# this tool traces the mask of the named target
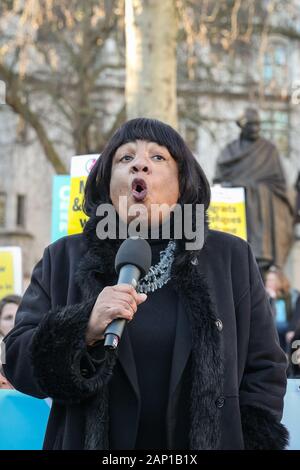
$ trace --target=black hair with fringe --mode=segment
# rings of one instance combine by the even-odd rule
[[[205,210],[208,208],[210,201],[210,187],[208,181],[204,172],[191,151],[179,133],[170,126],[156,119],[142,118],[137,118],[128,121],[118,128],[106,145],[97,161],[89,174],[85,187],[83,209],[86,215],[90,216],[94,214],[98,205],[104,202],[111,202],[110,197],[110,185],[112,162],[115,153],[120,146],[126,143],[138,140],[143,140],[156,143],[167,148],[171,155],[177,163],[179,174],[179,187],[181,196],[178,203],[183,204],[204,204]]]

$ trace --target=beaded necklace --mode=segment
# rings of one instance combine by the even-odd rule
[[[155,265],[150,267],[149,272],[139,282],[137,286],[137,291],[140,293],[146,293],[153,292],[164,285],[170,280],[171,274],[171,269],[174,258],[174,256],[176,245],[175,241],[171,240],[163,251],[160,252],[160,261]]]

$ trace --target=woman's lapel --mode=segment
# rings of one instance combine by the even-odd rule
[[[136,364],[134,358],[132,347],[128,331],[126,327],[125,328],[118,349],[118,359],[133,389],[135,394],[138,401],[140,401],[140,393],[136,368]]]
[[[177,322],[174,345],[173,354],[170,377],[169,398],[169,402],[170,402],[178,384],[182,375],[188,360],[192,347],[192,335],[191,326],[183,305],[182,299],[182,295],[179,294],[178,298],[179,298],[177,313]]]
[[[199,267],[201,255],[185,262],[179,266],[175,263],[172,276],[175,287],[181,295],[182,303],[181,311],[184,315],[180,314],[178,321],[183,329],[183,338],[179,338],[181,333],[178,325],[178,333],[175,344],[173,364],[178,360],[180,365],[173,365],[172,374],[172,390],[180,378],[178,374],[182,374],[183,362],[186,362],[189,349],[191,349],[192,381],[190,396],[191,427],[190,442],[191,449],[218,449],[220,441],[220,423],[221,413],[217,405],[218,399],[223,392],[223,381],[222,336],[218,328],[218,322],[208,283],[203,273],[200,273]],[[189,332],[186,324],[188,322],[190,326]],[[179,358],[181,350],[184,357]]]

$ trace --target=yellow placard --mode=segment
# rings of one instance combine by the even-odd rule
[[[82,232],[86,223],[88,218],[82,210],[82,206],[84,193],[84,186],[88,177],[81,176],[83,177],[75,177],[71,178],[70,193],[70,202],[68,214],[68,235],[80,233]]]
[[[231,204],[219,202],[212,202],[210,206],[208,211],[209,219],[209,225],[210,229],[223,231],[224,232],[230,233],[246,240],[247,240],[246,220],[245,213],[245,203],[231,203]]]
[[[15,293],[14,284],[14,272],[13,253],[11,252],[1,251],[0,254],[0,299],[8,295]]]
[[[70,203],[68,213],[68,229],[67,231],[68,235],[76,234],[82,232],[88,219],[88,218],[84,213],[82,209],[84,194],[84,187],[90,172],[100,155],[92,154],[89,155],[81,155],[73,157],[71,163],[71,171],[70,194]]]
[[[229,188],[218,186],[213,186],[211,189],[211,202],[208,210],[209,224],[210,229],[217,230],[233,234],[247,241],[246,205],[245,202],[245,190],[241,187],[233,187]]]

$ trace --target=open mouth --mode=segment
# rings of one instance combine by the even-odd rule
[[[139,201],[140,202],[144,200],[147,195],[147,187],[146,183],[143,179],[139,179],[137,178],[133,180],[132,185],[132,194],[135,200]]]

